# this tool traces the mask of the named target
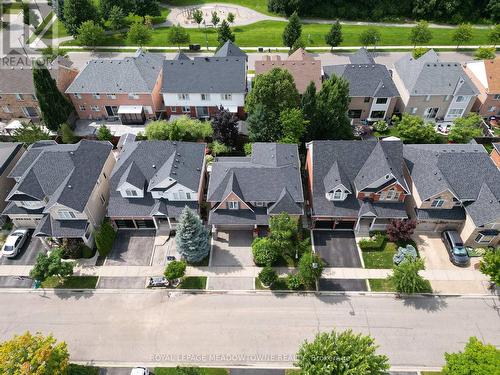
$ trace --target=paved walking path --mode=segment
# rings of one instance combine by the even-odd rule
[[[145,277],[163,274],[165,267],[154,265],[152,266],[79,266],[75,267],[75,275],[82,276],[127,277]],[[257,277],[261,269],[260,267],[187,267],[186,276],[229,277],[236,277],[240,278]],[[391,273],[390,269],[339,268],[338,268],[325,268],[322,277],[329,279],[384,279]],[[425,270],[420,272],[422,276],[431,281],[487,281],[488,277],[475,270],[469,270],[461,269],[459,270]],[[32,266],[24,266],[2,265],[0,268],[0,276],[28,276]],[[281,275],[296,271],[292,268],[288,269],[279,267],[275,270]]]

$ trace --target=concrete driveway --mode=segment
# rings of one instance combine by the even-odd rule
[[[315,230],[313,232],[314,248],[316,253],[326,262],[329,267],[353,267],[358,268],[362,266],[353,231],[335,231]]]
[[[254,265],[251,247],[253,240],[253,232],[248,230],[232,230],[228,231],[219,231],[217,236],[213,238],[213,244],[210,266],[231,266],[235,267],[252,266]]]
[[[0,257],[0,265],[31,265],[35,264],[38,253],[44,249],[39,238],[35,237],[32,237],[32,232],[30,232],[29,236],[20,252],[16,257],[12,258]]]
[[[145,230],[138,230],[136,231],[118,231],[113,247],[105,262],[105,265],[114,266],[128,266],[132,265],[139,266],[146,266],[150,265],[152,255],[155,236],[155,231]]]

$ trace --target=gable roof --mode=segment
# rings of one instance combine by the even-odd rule
[[[4,173],[4,172],[8,167],[19,151],[23,147],[22,143],[14,142],[0,142],[0,175]]]
[[[302,215],[303,211],[302,207],[298,204],[296,202],[289,192],[285,186],[282,191],[277,201],[267,209],[269,214],[279,214],[283,212],[287,212],[288,214],[295,215]]]
[[[167,60],[163,62],[163,74],[162,93],[244,93],[246,90],[246,62],[244,57],[196,57],[192,60]]]
[[[181,51],[179,51],[175,56],[173,59],[174,60],[191,60],[188,56]]]
[[[9,176],[16,178],[16,184],[6,200],[17,200],[18,192],[22,195],[26,195],[36,200],[48,199],[45,209],[46,211],[56,204],[60,204],[78,211],[82,212],[85,207],[112,149],[112,145],[108,142],[81,140],[78,144],[60,145],[49,143],[32,145],[21,158]]]
[[[395,68],[410,95],[452,95],[456,94],[463,95],[477,95],[479,92],[465,72],[460,64],[455,62],[440,62],[438,56],[435,51],[431,49],[419,58],[415,60],[410,52],[395,63]]]
[[[207,201],[212,202],[221,202],[232,189],[237,189],[233,192],[246,202],[262,201],[267,202],[277,202],[282,196],[284,187],[295,203],[300,203],[304,202],[303,195],[297,145],[293,144],[259,143],[253,143],[252,148],[252,157],[222,157],[216,158],[213,164],[208,188]]]
[[[148,53],[139,49],[133,57],[127,57],[123,59],[98,59],[89,61],[84,68],[71,84],[66,91],[68,93],[113,93],[117,94],[124,93],[151,93],[157,81],[162,68],[164,58],[161,54]]]
[[[351,64],[375,64],[375,61],[373,56],[369,53],[367,49],[363,47],[363,48],[358,49],[355,53],[349,56],[349,61],[350,59]]]
[[[247,54],[242,51],[239,47],[230,40],[229,40],[224,43],[224,45],[215,52],[214,57],[242,57],[246,59],[248,58]]]

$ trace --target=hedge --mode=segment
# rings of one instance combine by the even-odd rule
[[[377,251],[381,250],[384,246],[387,239],[388,238],[384,235],[379,233],[373,236],[372,239],[365,239],[360,241],[359,243],[359,247],[360,247],[362,251]]]
[[[101,226],[96,232],[95,237],[96,246],[100,256],[107,256],[111,250],[116,236],[116,232],[112,226],[107,220]]]

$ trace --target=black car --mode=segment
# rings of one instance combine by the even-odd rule
[[[453,230],[447,230],[443,232],[441,236],[447,250],[450,260],[454,265],[464,267],[468,266],[470,263],[470,259],[463,243],[457,231]]]

